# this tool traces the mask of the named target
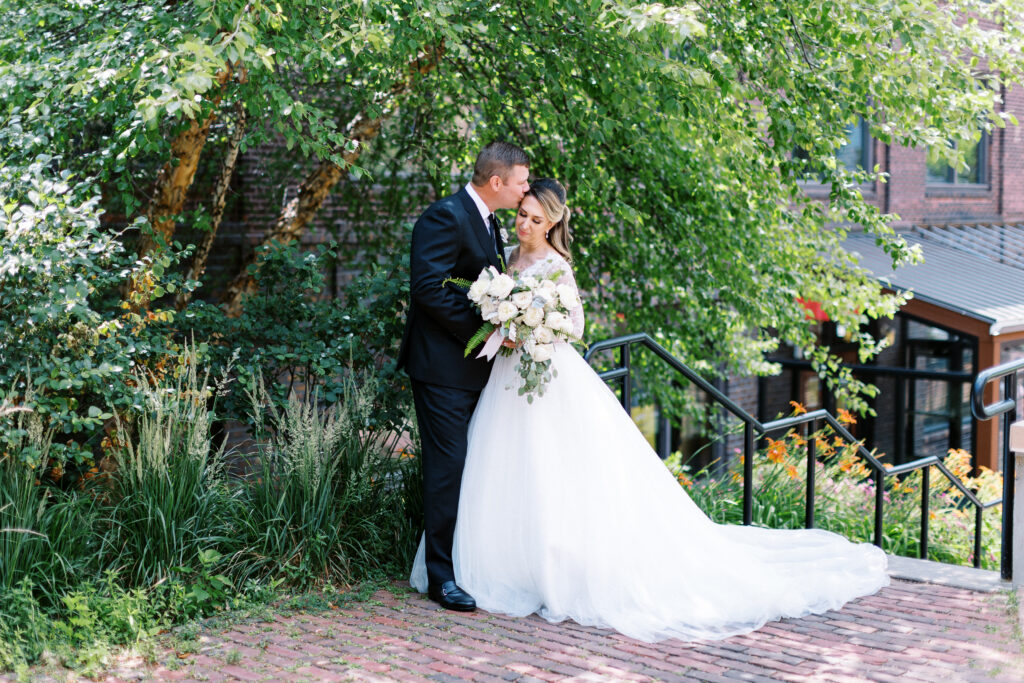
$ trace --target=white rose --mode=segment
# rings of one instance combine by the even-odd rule
[[[562,330],[566,316],[558,311],[552,311],[547,313],[544,323],[547,327],[557,330]]]
[[[538,287],[540,283],[535,277],[531,276],[526,276],[522,278],[522,284],[530,289],[534,289]]]
[[[507,297],[515,285],[515,281],[509,276],[505,274],[498,274],[490,283],[487,292],[490,295],[500,299]]]
[[[542,307],[532,306],[526,310],[523,315],[523,323],[530,327],[535,327],[541,324],[544,319],[544,312]]]
[[[572,336],[574,332],[574,324],[570,317],[565,317],[561,327],[559,327],[557,331],[564,333],[565,335]]]
[[[480,309],[481,315],[485,321],[492,322],[496,322],[497,318],[497,306],[492,299],[489,298],[480,303]]]
[[[533,350],[530,354],[531,358],[536,362],[541,363],[551,359],[553,352],[553,344],[536,344]]]
[[[542,344],[548,344],[554,341],[554,335],[551,329],[545,326],[539,326],[534,329],[533,336],[537,343]]]
[[[480,303],[481,299],[485,296],[489,287],[490,281],[482,278],[475,281],[470,287],[468,293],[468,298],[475,303]]]
[[[557,295],[557,291],[556,284],[551,280],[544,280],[537,288],[541,294],[547,298],[554,299]]]
[[[512,294],[511,300],[519,309],[524,310],[529,307],[533,300],[533,294],[529,291],[523,291]]]
[[[579,305],[579,298],[574,288],[568,285],[557,285],[556,290],[561,304],[567,309],[571,310]]]
[[[497,311],[498,319],[502,322],[508,321],[517,315],[519,312],[518,308],[511,301],[503,301],[498,304]]]

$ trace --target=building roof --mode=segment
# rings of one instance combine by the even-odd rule
[[[896,290],[911,290],[916,298],[987,323],[993,336],[1024,330],[1024,225],[980,225],[970,225],[917,227],[903,235],[910,244],[920,244],[924,257],[924,264],[891,269],[891,259],[874,242],[874,237],[861,233],[848,234],[845,245],[848,250],[859,255],[860,265],[875,275],[880,281]]]

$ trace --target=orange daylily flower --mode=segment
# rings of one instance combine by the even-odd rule
[[[807,413],[807,409],[800,403],[792,400],[788,402],[792,406],[794,415],[801,415]]]
[[[841,424],[846,425],[851,425],[856,423],[856,419],[847,409],[840,408],[838,411],[837,419]]]
[[[781,440],[775,440],[768,438],[769,446],[767,450],[767,456],[770,461],[777,463],[781,463],[784,461],[787,454],[787,450],[786,443]]]

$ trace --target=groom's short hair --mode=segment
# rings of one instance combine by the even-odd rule
[[[477,186],[484,186],[492,176],[497,175],[505,182],[514,166],[519,165],[529,167],[529,158],[524,150],[513,144],[501,141],[494,141],[485,146],[479,153],[475,163],[472,183]]]

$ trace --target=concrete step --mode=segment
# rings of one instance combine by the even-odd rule
[[[934,561],[888,555],[888,572],[891,577],[910,581],[935,584],[983,592],[1008,591],[1013,587],[1010,582],[1002,580],[998,571],[940,563]]]

